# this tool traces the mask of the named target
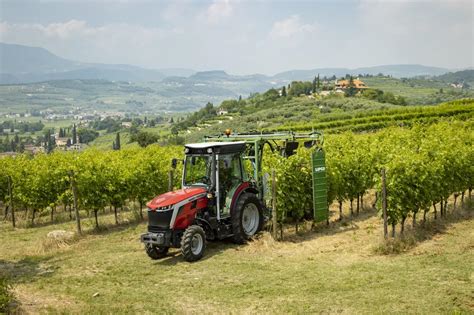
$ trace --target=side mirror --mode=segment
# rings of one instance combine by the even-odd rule
[[[171,167],[174,169],[176,169],[178,161],[176,158],[173,158],[171,162]]]

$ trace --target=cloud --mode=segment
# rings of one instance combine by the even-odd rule
[[[230,0],[214,0],[213,2],[207,9],[204,16],[206,20],[209,24],[214,24],[218,23],[227,18],[231,16],[234,10],[233,3],[232,4]]]
[[[313,32],[317,29],[316,24],[307,24],[303,23],[298,15],[293,15],[281,21],[275,22],[270,32],[270,37],[274,39],[284,37],[282,38],[287,38],[306,33]]]
[[[473,66],[474,46],[472,1],[416,0],[391,0],[387,1],[359,0],[348,5],[342,5],[335,10],[333,5],[325,2],[305,2],[304,9],[314,8],[310,13],[288,2],[276,4],[268,1],[216,0],[197,1],[183,0],[157,2],[152,0],[148,5],[111,5],[106,8],[96,3],[98,13],[91,16],[74,11],[81,6],[74,6],[62,13],[58,11],[51,16],[38,19],[34,16],[18,18],[13,14],[2,14],[0,21],[0,41],[25,45],[43,47],[62,57],[85,62],[112,63],[126,63],[154,68],[183,67],[198,69],[225,69],[232,73],[252,73],[257,72],[272,73],[297,68],[338,67],[354,67],[387,64],[415,63],[453,68]],[[63,16],[75,17],[58,19]]]
[[[358,46],[370,49],[371,54],[375,57],[372,62],[379,63],[390,63],[390,60],[396,60],[400,63],[418,63],[452,67],[458,67],[473,66],[473,55],[474,51],[472,1],[445,1],[439,0],[427,1],[421,0],[413,1],[401,0],[388,2],[363,0],[359,4],[356,12],[359,25],[359,33],[364,35],[355,37],[356,41],[352,47]]]
[[[133,25],[124,23],[118,24],[108,24],[101,26],[89,26],[86,21],[78,20],[72,20],[62,23],[38,24],[11,24],[7,22],[0,22],[0,38],[3,42],[15,38],[20,41],[23,39],[30,40],[37,36],[44,39],[49,38],[59,40],[76,40],[79,38],[85,39],[98,38],[120,38],[126,41],[133,40],[133,37],[140,38],[146,37],[152,39],[152,38],[161,37],[165,34],[164,30],[157,28],[148,28],[138,25]]]
[[[156,52],[158,43],[170,36],[176,35],[176,29],[164,29],[124,23],[108,24],[97,26],[91,26],[85,21],[73,19],[62,23],[38,24],[15,24],[0,21],[0,41],[4,42],[43,47],[63,57],[82,61],[99,62],[125,62],[136,63],[137,57],[132,55],[144,50]]]

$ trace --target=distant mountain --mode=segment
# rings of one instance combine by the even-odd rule
[[[432,76],[437,76],[449,72],[449,69],[419,65],[386,65],[353,69],[343,68],[320,68],[308,70],[292,70],[279,73],[273,76],[268,76],[260,74],[244,75],[231,75],[222,70],[205,71],[197,72],[191,69],[181,68],[170,68],[154,70],[128,65],[112,64],[84,63],[65,59],[55,55],[43,48],[19,45],[0,43],[0,84],[29,83],[53,80],[86,79],[100,79],[112,81],[131,81],[135,82],[146,81],[163,82],[167,84],[175,83],[186,84],[205,84],[211,82],[222,84],[228,83],[233,85],[232,90],[247,93],[259,92],[272,86],[278,86],[297,80],[311,80],[317,75],[330,77],[334,75],[340,77],[349,74],[353,75],[364,74],[376,75],[380,73],[397,77]]]
[[[449,69],[419,65],[383,65],[381,66],[365,67],[352,69],[346,68],[320,68],[309,70],[292,70],[276,74],[273,78],[279,80],[287,81],[302,80],[311,80],[318,74],[321,76],[325,76],[329,77],[334,75],[337,77],[344,76],[347,74],[355,75],[364,74],[376,75],[382,73],[385,75],[390,75],[399,78],[403,77],[426,76],[434,76],[443,74],[449,72]]]
[[[189,79],[194,80],[214,81],[215,80],[227,80],[231,78],[232,77],[225,72],[226,71],[220,70],[215,70],[211,71],[206,71],[198,72],[189,77]]]
[[[196,73],[196,71],[192,69],[180,68],[165,68],[163,69],[159,69],[159,73],[160,72],[167,77],[171,77],[175,76],[180,77],[188,77]]]
[[[76,62],[59,57],[42,48],[0,43],[0,84],[27,83],[54,80],[83,79],[101,79],[115,81],[161,81],[166,75],[157,70],[151,70],[129,65],[100,64]],[[191,73],[187,70],[183,69],[187,73]]]
[[[43,48],[19,45],[0,43],[0,73],[8,73],[13,75],[17,74],[34,73],[40,73],[63,72],[78,69],[81,67],[81,63],[76,62],[61,58],[51,53]]]

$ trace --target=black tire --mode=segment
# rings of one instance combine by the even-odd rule
[[[169,249],[169,247],[162,247],[151,244],[145,244],[145,250],[147,254],[151,259],[155,260],[164,258],[167,254]]]
[[[262,229],[264,223],[263,212],[263,208],[261,203],[259,199],[254,194],[250,193],[243,193],[239,198],[231,216],[232,227],[233,231],[233,241],[238,244],[243,244]],[[256,230],[252,233],[248,234],[245,230],[243,226],[243,215],[244,209],[250,204],[254,204],[258,211],[258,221]]]
[[[182,237],[181,242],[181,251],[183,256],[185,260],[189,262],[193,262],[201,259],[204,253],[206,246],[206,235],[202,227],[197,225],[190,225],[185,231]]]

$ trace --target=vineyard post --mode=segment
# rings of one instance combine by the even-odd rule
[[[169,177],[168,180],[168,191],[172,191],[173,189],[173,170],[169,170],[168,177]]]
[[[12,224],[15,229],[16,223],[15,218],[15,214],[13,200],[12,184],[12,180],[11,176],[7,176],[8,181],[8,185],[9,201],[9,206],[11,210],[12,218]]]
[[[78,208],[78,204],[77,189],[76,183],[73,171],[70,171],[71,185],[73,196],[73,205],[76,219],[77,227],[78,234],[80,235],[82,234],[81,227],[80,217]]]
[[[383,167],[381,171],[382,179],[382,203],[384,227],[384,238],[387,239],[388,232],[387,217],[387,202],[386,183],[386,177],[385,170]]]
[[[276,170],[272,169],[272,231],[273,237],[276,241],[277,237],[277,222],[276,203],[276,186],[275,171]]]

